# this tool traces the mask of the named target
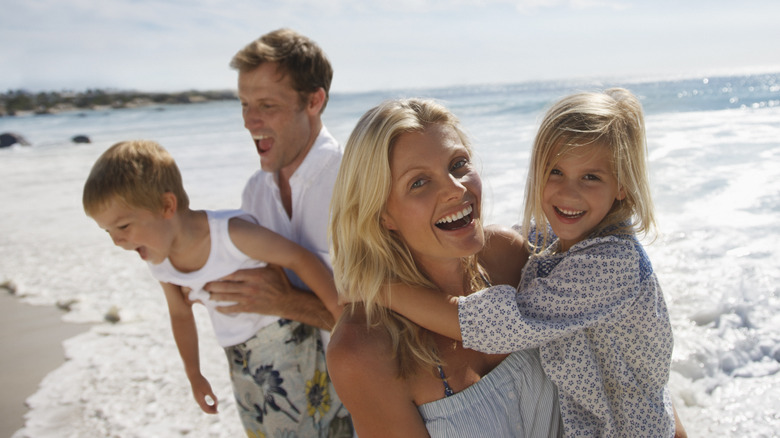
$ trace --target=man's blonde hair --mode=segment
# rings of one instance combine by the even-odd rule
[[[549,243],[549,224],[542,209],[542,193],[551,171],[562,155],[580,146],[593,145],[610,149],[611,167],[618,184],[625,191],[625,199],[614,202],[611,210],[593,232],[598,233],[607,229],[624,230],[620,225],[633,221],[629,232],[646,234],[655,230],[655,221],[647,167],[647,153],[644,118],[641,103],[630,91],[620,88],[614,88],[601,92],[571,94],[557,102],[547,111],[534,142],[526,187],[523,227],[532,252],[538,252]],[[538,236],[531,236],[533,223],[538,232]]]
[[[163,210],[162,194],[169,192],[177,196],[177,209],[185,209],[189,207],[189,199],[183,187],[181,174],[172,156],[156,142],[147,140],[135,140],[116,143],[104,152],[94,164],[85,184],[83,192],[83,206],[87,215],[91,216],[100,212],[114,199],[118,199],[129,206],[156,212]]]
[[[348,141],[337,178],[331,203],[330,237],[335,281],[340,296],[349,302],[359,302],[364,305],[369,325],[385,329],[391,337],[398,362],[400,378],[411,376],[421,366],[439,364],[439,357],[429,332],[396,313],[389,311],[377,303],[382,287],[397,282],[436,288],[418,267],[408,247],[396,233],[385,228],[381,220],[391,189],[390,153],[398,138],[405,133],[421,132],[435,123],[453,128],[465,147],[471,152],[470,144],[456,117],[442,105],[429,100],[409,99],[387,101],[370,110],[359,120]],[[480,274],[475,255],[462,260],[468,274],[473,278],[473,288],[481,288],[485,285]],[[348,307],[348,311],[354,311],[354,307]]]

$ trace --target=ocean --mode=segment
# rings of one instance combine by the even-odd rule
[[[519,223],[530,147],[544,109],[553,101],[572,92],[623,86],[640,96],[646,115],[652,188],[661,235],[645,244],[669,304],[675,339],[670,385],[674,402],[690,437],[780,437],[780,250],[780,73],[752,75],[632,80],[582,80],[333,94],[324,115],[325,125],[342,144],[363,112],[385,99],[397,97],[430,97],[442,101],[460,118],[474,144],[483,179],[486,223]],[[13,437],[232,437],[242,435],[223,354],[212,335],[205,311],[198,309],[202,366],[220,401],[220,413],[214,417],[202,413],[193,400],[171,335],[163,293],[137,255],[114,246],[109,237],[84,215],[81,205],[81,187],[95,159],[116,141],[138,138],[156,139],[177,158],[193,208],[238,208],[243,184],[260,164],[243,124],[237,100],[210,103],[0,118],[0,132],[17,132],[33,144],[0,149],[0,206],[0,283],[12,282],[21,300],[30,304],[69,307],[65,321],[93,323],[88,331],[64,342],[68,361],[45,377],[38,391],[29,398],[25,427]],[[81,134],[91,137],[92,144],[73,144],[70,137]],[[113,324],[103,318],[113,312],[121,319]]]

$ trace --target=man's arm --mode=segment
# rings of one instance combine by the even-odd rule
[[[234,305],[217,307],[220,312],[227,313],[247,312],[274,315],[284,318],[297,321],[323,329],[330,330],[335,322],[333,316],[318,297],[313,293],[293,287],[280,267],[273,265],[267,267],[243,270],[238,271],[223,278],[218,281],[207,283],[204,289],[211,293],[212,300],[234,302]]]

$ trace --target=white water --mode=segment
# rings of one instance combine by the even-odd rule
[[[219,416],[203,415],[192,399],[169,328],[163,295],[138,256],[113,246],[110,240],[81,210],[81,187],[93,162],[111,143],[130,138],[152,138],[164,145],[178,161],[194,208],[237,208],[243,184],[259,163],[243,129],[237,102],[210,104],[0,119],[0,131],[21,132],[34,146],[0,150],[0,206],[0,283],[11,280],[24,301],[38,305],[71,304],[65,320],[96,323],[88,332],[64,342],[68,361],[45,378],[39,391],[27,400],[32,409],[17,437],[229,437],[241,434],[222,352],[211,335],[204,311],[199,313],[202,365],[220,400]],[[647,247],[669,304],[675,335],[671,388],[675,403],[690,436],[773,437],[780,431],[780,275],[780,92],[774,80],[766,97],[745,105],[743,96],[721,108],[708,102],[694,105],[688,100],[693,92],[652,95],[655,86],[672,91],[689,85],[673,82],[639,86],[648,112],[647,125],[653,187],[662,235]],[[528,152],[544,104],[572,90],[531,85],[505,93],[491,89],[452,89],[403,93],[440,97],[457,113],[472,136],[482,163],[488,221],[511,225],[519,220]],[[324,119],[334,135],[344,143],[359,115],[382,99],[396,94],[386,93],[333,96]],[[76,146],[67,140],[75,134],[88,134],[94,143]],[[105,323],[102,317],[114,307],[122,318],[118,324]]]

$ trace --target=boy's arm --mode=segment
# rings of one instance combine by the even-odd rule
[[[197,330],[191,305],[185,298],[180,287],[167,282],[161,282],[168,305],[173,335],[184,365],[185,372],[191,385],[194,397],[203,411],[207,413],[217,413],[217,399],[208,382],[201,374],[199,362],[199,351]]]
[[[301,279],[319,298],[335,319],[341,315],[342,308],[338,303],[338,297],[332,274],[317,256],[296,243],[266,228],[238,218],[232,218],[229,223],[230,236],[237,248],[252,258],[285,267],[294,271]]]

